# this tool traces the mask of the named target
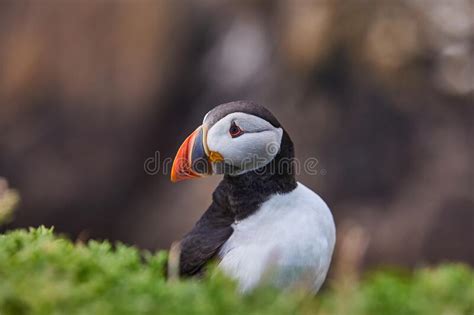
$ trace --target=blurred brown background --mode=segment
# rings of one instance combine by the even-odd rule
[[[292,136],[299,158],[317,157],[324,175],[300,175],[298,179],[319,193],[331,206],[338,226],[357,224],[371,237],[364,259],[365,265],[384,264],[412,265],[458,259],[474,264],[473,124],[474,66],[474,0],[229,1],[59,1],[0,1],[0,173],[21,193],[22,202],[13,222],[2,230],[43,224],[76,238],[108,238],[151,249],[166,248],[185,233],[206,208],[219,178],[171,184],[166,174],[146,175],[143,162],[159,151],[162,157],[173,157],[180,143],[201,121],[205,113],[217,104],[239,99],[255,100],[271,109]]]

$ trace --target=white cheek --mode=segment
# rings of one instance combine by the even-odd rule
[[[260,132],[243,134],[242,136],[233,139],[228,133],[224,134],[219,134],[209,135],[208,142],[209,150],[219,152],[224,158],[226,162],[243,169],[248,170],[257,168],[267,164],[274,158],[279,151],[283,132],[281,128],[276,128],[274,129]]]
[[[258,168],[270,162],[276,155],[279,151],[283,132],[282,128],[276,128],[268,122],[258,117],[243,113],[233,113],[223,118],[210,128],[207,135],[207,145],[209,150],[217,152],[221,154],[227,163],[246,171]],[[229,127],[233,121],[244,130],[244,134],[236,138],[232,138],[229,133]]]

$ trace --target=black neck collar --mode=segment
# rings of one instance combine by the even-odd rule
[[[256,211],[262,203],[266,201],[271,195],[287,193],[295,189],[297,185],[294,172],[294,149],[292,141],[285,130],[283,133],[280,151],[272,161],[262,168],[236,176],[225,175],[224,178],[215,192],[215,197],[220,194],[220,200],[224,199],[227,207],[234,213],[235,220],[239,220],[243,219]]]

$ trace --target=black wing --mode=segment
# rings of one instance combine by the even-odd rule
[[[224,190],[218,187],[213,195],[213,202],[207,210],[195,225],[191,231],[184,237],[180,244],[181,251],[180,256],[180,275],[185,276],[190,276],[199,273],[205,264],[216,255],[221,246],[223,245],[233,232],[231,225],[234,221],[234,215],[228,208]]]

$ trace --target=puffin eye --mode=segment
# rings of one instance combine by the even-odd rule
[[[232,123],[229,129],[229,133],[233,139],[243,134],[243,132],[240,127],[239,127],[234,123],[236,122],[232,122]]]

